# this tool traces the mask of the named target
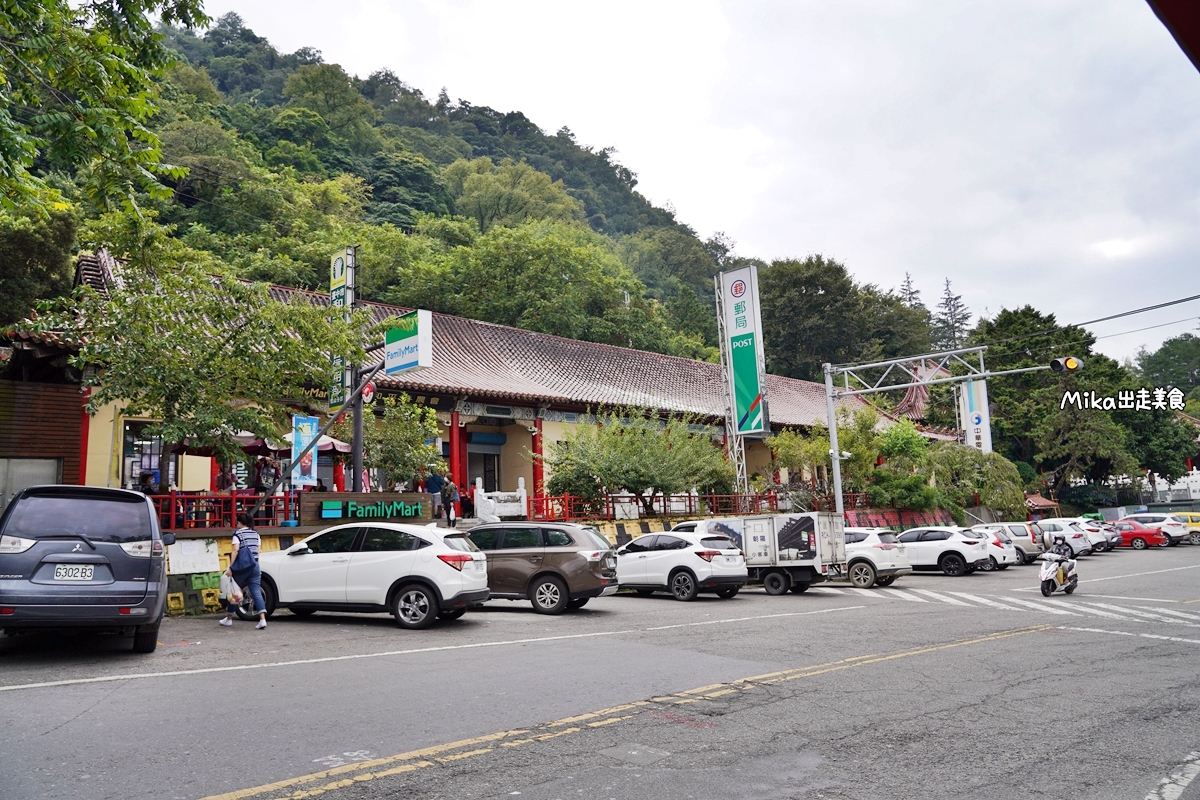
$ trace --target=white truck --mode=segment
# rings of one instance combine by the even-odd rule
[[[836,513],[823,512],[716,518],[687,522],[676,525],[673,530],[728,536],[745,552],[749,583],[761,583],[768,595],[781,595],[787,592],[802,593],[813,584],[847,577],[847,565],[843,518]]]

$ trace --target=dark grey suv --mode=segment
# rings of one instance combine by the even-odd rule
[[[0,519],[0,625],[8,635],[36,629],[98,629],[134,634],[133,651],[147,654],[155,650],[166,597],[165,545],[174,544],[174,534],[161,533],[150,499],[136,492],[93,487],[56,485],[27,488],[15,495]]]

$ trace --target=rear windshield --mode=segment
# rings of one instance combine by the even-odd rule
[[[40,496],[22,496],[9,510],[3,530],[4,534],[29,539],[38,539],[82,535],[93,541],[116,543],[148,540],[152,539],[152,524],[146,503],[141,500],[127,501],[86,497]]]
[[[583,528],[584,532],[596,547],[607,550],[611,548],[613,544],[596,530],[596,529],[590,528]]]
[[[703,537],[701,541],[702,546],[710,549],[733,550],[738,549],[732,540],[726,537]]]
[[[469,539],[463,534],[445,536],[443,540],[446,545],[452,549],[465,552],[480,552],[479,548]]]
[[[893,533],[881,533],[877,535],[880,542],[886,544],[895,544],[899,542],[897,535]]]

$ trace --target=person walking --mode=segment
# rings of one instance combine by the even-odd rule
[[[255,629],[263,629],[267,626],[266,617],[266,609],[261,590],[261,573],[258,558],[261,541],[259,534],[253,527],[253,518],[247,511],[238,515],[239,528],[233,534],[231,562],[226,572],[243,591],[248,591],[254,603],[255,610],[260,618]],[[230,628],[237,607],[232,598],[227,598],[227,614],[218,624]]]
[[[431,495],[432,503],[432,514],[435,519],[441,518],[442,497],[441,493],[445,483],[444,479],[440,476],[436,470],[432,470],[428,477],[425,480],[425,491]]]
[[[445,481],[440,494],[442,502],[442,506],[445,508],[448,527],[455,528],[457,524],[454,505],[460,499],[457,485],[454,481],[452,474],[448,472],[445,477]]]

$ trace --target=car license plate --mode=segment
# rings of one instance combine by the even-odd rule
[[[474,561],[475,572],[484,572],[486,568],[486,562],[481,560]]]
[[[738,556],[724,556],[725,563],[730,564],[736,564],[738,561]]]
[[[90,581],[93,579],[94,569],[94,565],[81,565],[57,564],[54,570],[54,580],[59,581]]]

